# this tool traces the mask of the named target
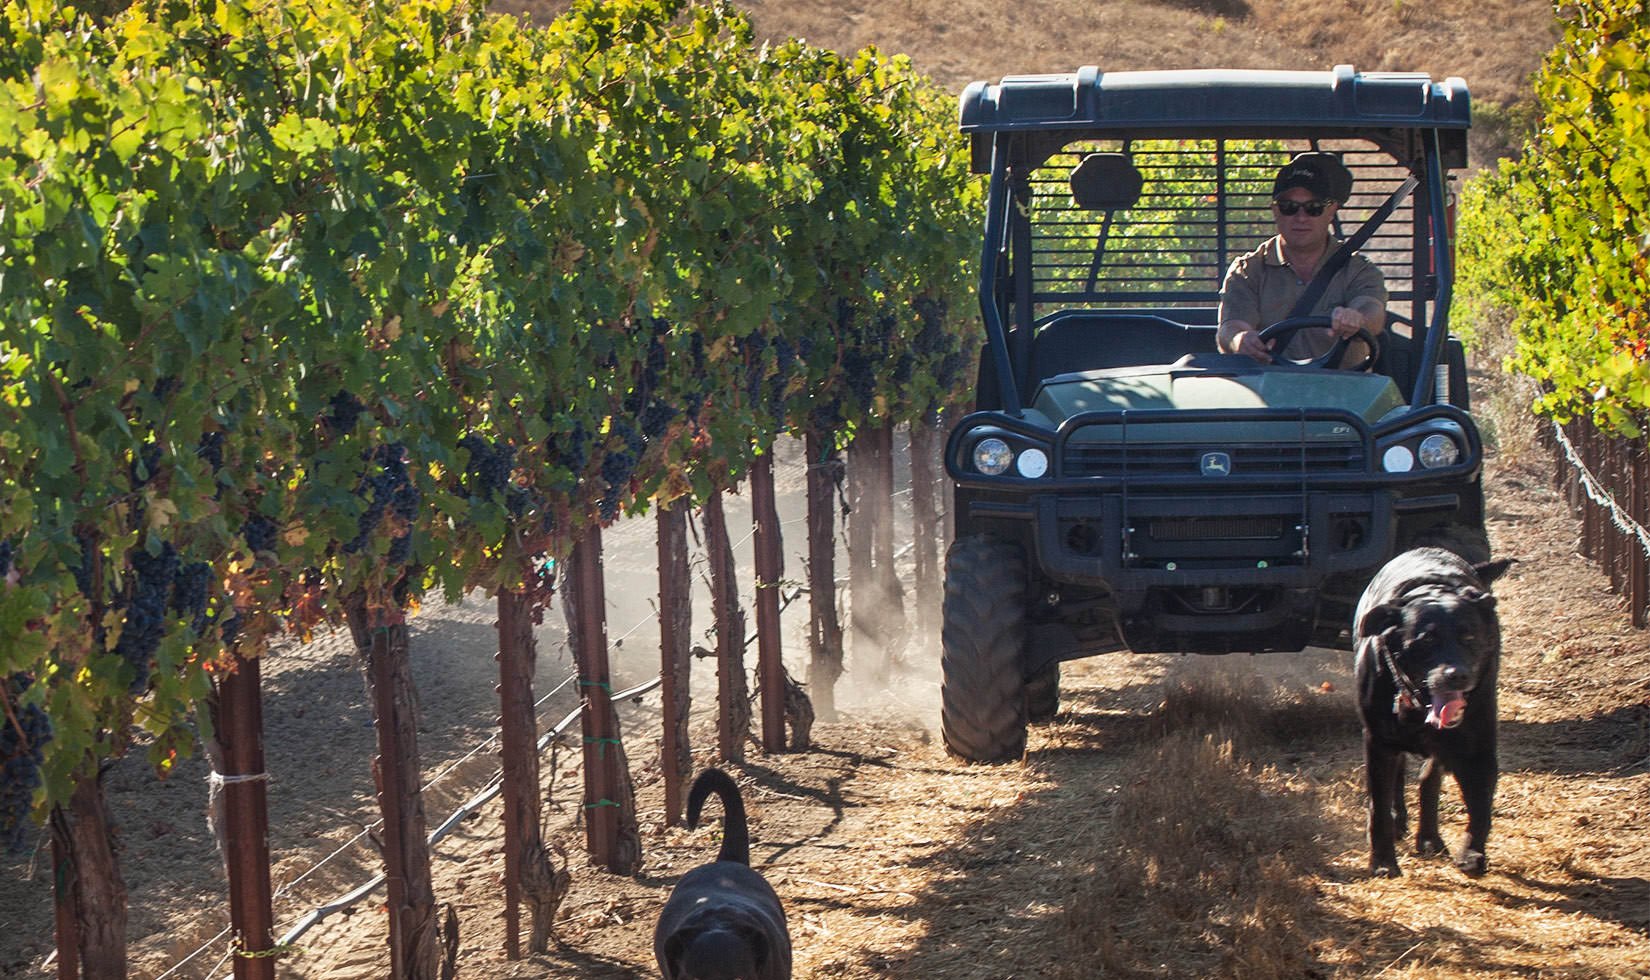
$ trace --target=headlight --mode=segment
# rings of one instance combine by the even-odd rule
[[[1383,468],[1388,472],[1398,473],[1407,472],[1414,468],[1415,461],[1413,453],[1404,445],[1395,445],[1388,448],[1384,453],[1382,459]]]
[[[1432,469],[1454,465],[1460,460],[1460,451],[1455,441],[1447,435],[1440,433],[1434,433],[1421,440],[1417,455],[1422,468]]]
[[[1048,471],[1049,465],[1048,455],[1042,450],[1037,448],[1028,448],[1021,453],[1016,461],[1016,470],[1022,476],[1028,478],[1037,478],[1042,476]]]
[[[1013,461],[1013,454],[1005,441],[996,437],[986,437],[975,444],[972,455],[974,467],[981,473],[991,477],[1005,473]]]

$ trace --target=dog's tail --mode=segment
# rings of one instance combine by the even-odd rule
[[[724,811],[724,833],[718,860],[750,865],[749,842],[746,815],[738,785],[729,775],[720,769],[710,768],[701,772],[692,785],[687,802],[687,821],[690,829],[697,827],[702,805],[709,794],[715,792],[721,799]]]

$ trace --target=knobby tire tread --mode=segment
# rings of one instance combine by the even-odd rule
[[[1025,751],[1027,719],[1026,686],[1022,671],[1022,651],[1025,639],[1027,585],[1025,556],[1018,546],[985,535],[955,541],[947,556],[942,643],[942,737],[949,753],[973,762],[1004,762],[1019,759]]]

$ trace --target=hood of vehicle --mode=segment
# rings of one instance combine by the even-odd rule
[[[1164,367],[1119,369],[1058,376],[1042,384],[1033,406],[1057,424],[1079,413],[1153,410],[1338,409],[1350,412],[1371,424],[1406,404],[1392,379],[1382,375],[1285,367],[1262,367],[1228,370]],[[1208,425],[1197,426],[1199,433],[1184,432],[1185,426],[1172,425],[1162,434],[1165,441],[1208,440]],[[1232,422],[1233,426],[1272,428],[1285,423],[1281,420],[1262,423]],[[1314,424],[1314,436],[1349,435]],[[1131,431],[1129,440],[1147,436],[1146,431]]]

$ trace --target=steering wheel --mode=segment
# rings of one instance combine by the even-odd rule
[[[1339,367],[1339,363],[1354,340],[1363,340],[1369,353],[1361,362],[1342,368],[1343,370],[1368,372],[1372,371],[1382,352],[1380,339],[1363,327],[1351,336],[1339,338],[1326,352],[1314,358],[1298,361],[1285,359],[1287,363],[1310,368],[1326,368]],[[1329,329],[1332,317],[1325,315],[1311,315],[1285,318],[1258,332],[1262,342],[1277,341],[1272,349],[1278,352],[1277,357],[1282,358],[1281,352],[1300,331],[1311,328]]]

